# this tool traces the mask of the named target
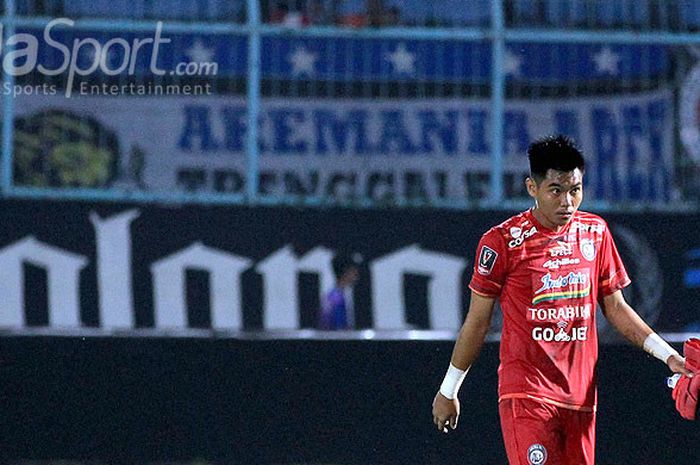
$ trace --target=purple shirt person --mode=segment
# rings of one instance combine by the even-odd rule
[[[333,258],[332,263],[333,270],[336,277],[336,286],[324,296],[319,317],[318,328],[324,330],[343,330],[352,329],[354,325],[352,314],[352,303],[346,294],[358,280],[359,276],[359,268],[360,260],[359,256],[340,254]]]

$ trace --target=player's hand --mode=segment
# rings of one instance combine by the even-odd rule
[[[693,372],[688,369],[685,364],[685,359],[679,355],[671,355],[667,360],[667,364],[672,372],[677,373],[688,376],[690,379],[694,376]]]
[[[435,397],[432,405],[433,421],[439,431],[446,433],[450,430],[447,428],[456,429],[460,410],[460,404],[457,398],[450,400],[438,392]]]

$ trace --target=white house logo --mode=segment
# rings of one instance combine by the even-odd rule
[[[684,81],[681,91],[679,117],[680,115],[680,138],[687,152],[696,162],[700,160],[700,64],[696,64]],[[700,59],[700,48],[691,47],[690,51],[696,58]]]
[[[543,445],[539,444],[532,444],[528,449],[527,453],[528,463],[531,465],[542,465],[546,463],[547,457],[547,450]]]

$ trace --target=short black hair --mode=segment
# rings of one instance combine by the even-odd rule
[[[552,169],[558,171],[567,172],[572,171],[577,168],[583,173],[585,170],[585,161],[582,153],[573,140],[566,136],[562,135],[548,136],[536,140],[529,147],[527,152],[530,165],[530,175],[538,185],[546,176],[547,170]]]
[[[347,271],[353,267],[359,267],[362,260],[359,254],[339,253],[332,259],[331,264],[337,280]]]

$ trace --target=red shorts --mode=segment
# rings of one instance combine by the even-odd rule
[[[501,425],[506,451],[510,465],[594,465],[595,443],[595,413],[573,410],[529,399],[501,399],[499,406]]]

